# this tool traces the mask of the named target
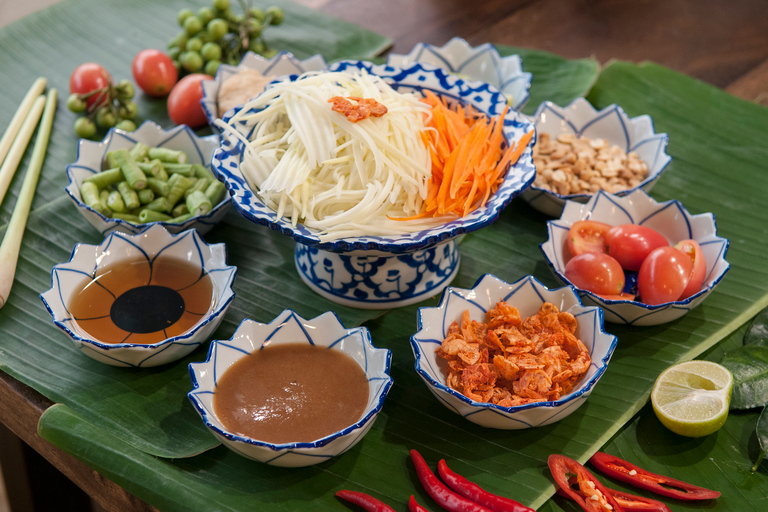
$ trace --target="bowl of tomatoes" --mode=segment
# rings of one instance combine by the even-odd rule
[[[636,325],[657,325],[677,319],[700,304],[723,278],[730,266],[725,258],[729,245],[728,240],[717,235],[715,216],[710,213],[691,215],[677,199],[659,203],[639,189],[621,197],[600,190],[585,204],[567,200],[561,218],[548,222],[548,240],[540,245],[549,267],[557,279],[576,288],[584,303],[601,307],[608,322]]]

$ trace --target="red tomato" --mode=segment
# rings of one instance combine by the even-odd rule
[[[588,290],[599,295],[616,295],[621,294],[625,283],[625,278],[622,268],[615,259],[604,253],[583,253],[572,258],[565,267],[565,277],[577,288]]]
[[[693,263],[693,269],[689,280],[679,300],[683,300],[700,291],[706,276],[706,261],[700,246],[695,240],[683,240],[674,246],[690,257]]]
[[[635,271],[639,270],[645,258],[656,248],[669,245],[666,239],[656,231],[645,226],[632,224],[623,224],[610,229],[606,237],[606,242],[608,246],[608,254],[615,258],[625,270]]]
[[[202,95],[202,89],[201,82],[204,80],[212,80],[209,75],[199,73],[195,73],[182,78],[171,91],[167,101],[169,116],[176,125],[185,124],[192,128],[196,128],[204,125],[208,122],[200,102]]]
[[[171,58],[159,50],[153,49],[146,49],[138,53],[134,59],[132,65],[132,72],[134,79],[139,87],[148,95],[156,97],[161,97],[167,95],[176,83],[178,78],[178,72]]]
[[[638,292],[642,301],[650,306],[679,300],[689,282],[693,267],[692,259],[680,250],[670,246],[655,248],[647,257],[640,268],[638,275]]]
[[[574,256],[587,252],[607,252],[605,237],[611,227],[610,225],[602,222],[589,220],[582,220],[574,223],[570,228],[567,241],[568,249],[571,255]]]
[[[112,77],[103,66],[96,63],[84,63],[77,67],[73,72],[70,78],[70,93],[86,94],[98,89],[104,88],[112,83]],[[100,104],[107,101],[106,95],[101,95],[97,93],[89,97],[85,102],[89,110],[98,99]]]

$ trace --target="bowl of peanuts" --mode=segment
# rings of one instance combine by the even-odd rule
[[[623,197],[638,188],[648,192],[660,177],[672,158],[665,152],[669,137],[663,133],[655,133],[651,118],[646,115],[631,118],[616,104],[597,111],[585,98],[578,98],[566,107],[560,107],[550,102],[542,102],[533,117],[538,140],[532,151],[537,172],[534,183],[520,195],[537,210],[553,217],[559,217],[567,200],[585,203],[599,190]]]

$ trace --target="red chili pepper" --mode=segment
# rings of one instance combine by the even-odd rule
[[[395,510],[379,500],[365,493],[347,490],[340,490],[335,493],[336,496],[344,500],[357,505],[369,512],[395,512]]]
[[[576,461],[563,455],[553,454],[548,457],[548,465],[557,484],[568,496],[579,504],[585,512],[606,512],[610,510],[614,512],[625,512],[607,488],[600,483],[586,468]],[[575,475],[581,490],[590,497],[585,498],[575,491],[569,483],[569,475]],[[593,495],[597,499],[592,499]]]
[[[412,512],[429,512],[428,510],[416,502],[415,497],[411,495],[408,503],[409,511]]]
[[[534,510],[514,500],[491,493],[483,489],[483,488],[449,469],[444,459],[440,459],[438,466],[438,472],[445,484],[458,494],[464,497],[488,508],[496,512],[535,512]]]
[[[633,495],[619,490],[611,489],[607,489],[626,512],[671,512],[669,508],[662,502],[640,496]],[[568,479],[572,490],[576,492],[586,499],[586,495],[581,490],[573,487],[578,481],[577,477],[572,477]],[[567,498],[571,498],[562,489],[558,489],[558,494]]]
[[[418,451],[411,449],[410,454],[420,481],[427,492],[435,501],[438,505],[447,510],[453,512],[494,512],[487,508],[463,497],[452,491],[441,482],[434,474]]]
[[[720,492],[711,490],[668,477],[650,472],[622,459],[597,451],[590,459],[590,463],[603,473],[607,475],[640,488],[645,489],[666,496],[683,500],[697,500],[714,499],[720,496]]]

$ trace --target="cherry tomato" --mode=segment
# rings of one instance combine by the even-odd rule
[[[679,300],[683,300],[700,291],[706,276],[706,261],[700,246],[695,240],[683,240],[674,246],[680,250],[691,258],[693,263],[693,269],[689,280]]]
[[[567,241],[568,249],[573,257],[586,252],[607,252],[605,237],[611,227],[610,225],[602,222],[589,220],[582,220],[574,223],[570,228]]]
[[[174,87],[168,97],[167,103],[169,115],[172,121],[178,125],[185,124],[193,128],[200,127],[207,123],[207,119],[200,103],[202,96],[202,89],[201,82],[204,80],[211,80],[210,76],[199,73],[188,75],[180,80]]]
[[[70,78],[70,93],[86,94],[99,89],[105,88],[112,83],[112,77],[103,66],[96,63],[84,63],[77,67],[73,72]],[[86,103],[88,110],[98,101],[99,105],[108,101],[106,92],[103,94],[96,93],[86,99]]]
[[[606,236],[606,242],[608,246],[608,254],[615,258],[625,270],[638,271],[644,260],[650,252],[658,247],[669,245],[665,237],[651,228],[645,226],[632,224],[623,224],[610,229]]]
[[[693,267],[692,259],[680,250],[670,246],[655,248],[645,259],[638,273],[638,291],[642,301],[650,306],[679,300],[689,282]]]
[[[153,49],[147,49],[139,52],[134,59],[132,65],[132,73],[137,85],[149,96],[160,97],[167,95],[176,83],[178,78],[178,72],[171,58],[159,50]]]
[[[599,295],[618,295],[622,293],[625,281],[624,273],[618,261],[604,253],[583,253],[572,258],[567,264],[565,270],[565,276],[575,287],[587,290]]]

